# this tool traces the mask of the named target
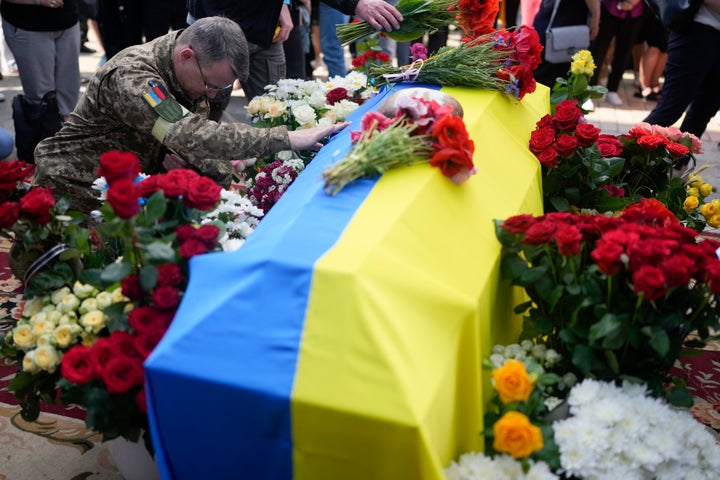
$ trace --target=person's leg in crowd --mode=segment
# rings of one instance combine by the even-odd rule
[[[287,40],[283,43],[283,47],[286,64],[286,74],[288,78],[299,79],[306,79],[306,71],[305,66],[306,62],[305,49],[308,32],[308,26],[306,23],[309,18],[303,18],[302,7],[294,3],[290,9],[292,19],[294,27],[291,31]]]
[[[281,43],[273,43],[267,48],[263,48],[257,45],[248,42],[250,58],[249,78],[244,82],[242,82],[242,87],[246,97],[249,100],[264,93],[264,86],[277,83],[281,79],[286,78],[286,71],[285,54]]]
[[[56,34],[54,49],[55,53],[54,74],[54,89],[56,92],[59,110],[61,115],[66,118],[74,110],[79,98],[80,81],[79,58],[80,37],[79,34],[79,24],[76,25]]]
[[[688,110],[685,118],[680,128],[700,138],[705,131],[708,123],[720,107],[720,53],[720,49],[709,49],[708,45],[720,45],[720,31],[698,23],[693,23],[691,28],[685,33],[681,34],[671,32],[668,45],[668,57],[665,72],[665,79],[660,99],[657,105],[643,121],[664,126],[671,126]]]
[[[323,3],[319,3],[319,18],[320,46],[325,64],[327,65],[329,77],[338,76],[345,76],[347,72],[345,62],[344,49],[337,37],[336,30],[336,24],[344,24],[349,21],[349,17],[341,12]]]
[[[126,47],[143,43],[143,29],[140,0],[101,0],[98,18],[98,23],[103,42],[107,60]]]

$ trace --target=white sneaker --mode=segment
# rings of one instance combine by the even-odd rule
[[[607,102],[614,106],[622,106],[624,103],[622,99],[620,97],[616,92],[609,92],[606,94],[606,98]]]

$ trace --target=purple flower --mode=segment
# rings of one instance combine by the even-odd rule
[[[412,56],[413,62],[419,60],[426,60],[428,55],[428,51],[424,44],[420,43],[415,43],[411,45],[410,51]]]

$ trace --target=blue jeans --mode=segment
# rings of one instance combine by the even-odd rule
[[[327,66],[330,77],[337,76],[345,76],[347,72],[346,69],[344,55],[344,49],[337,38],[336,29],[336,24],[344,24],[349,21],[349,17],[341,12],[321,2],[318,9],[319,20],[320,42],[320,47],[323,54],[324,61]]]
[[[14,142],[12,134],[7,130],[1,127],[0,128],[0,160],[7,158],[12,153],[14,146]]]

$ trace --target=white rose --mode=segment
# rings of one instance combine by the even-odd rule
[[[33,327],[39,323],[46,321],[47,321],[48,317],[48,312],[41,311],[29,318],[28,323]]]
[[[80,303],[80,299],[74,294],[69,294],[62,298],[60,305],[62,312],[66,313],[71,312],[75,310],[79,307]]]
[[[39,297],[35,297],[25,302],[23,310],[23,316],[28,318],[40,312],[44,306],[43,298]]]
[[[326,107],[326,96],[324,91],[320,90],[316,90],[308,97],[306,99],[309,105],[315,109],[320,109]]]
[[[332,110],[335,115],[336,121],[343,121],[354,111],[360,106],[356,103],[349,100],[342,100],[333,105]]]
[[[251,100],[245,108],[249,114],[253,116],[259,114],[261,105],[259,99],[256,97]]]
[[[104,291],[99,293],[95,298],[99,309],[104,309],[110,306],[113,302],[113,298],[111,292]]]
[[[38,368],[53,373],[60,362],[60,356],[56,349],[50,345],[45,345],[37,348],[35,351],[35,356],[34,361]]]
[[[78,298],[83,299],[95,294],[97,290],[94,286],[87,284],[83,284],[79,282],[75,282],[73,286],[73,292]]]
[[[50,298],[52,303],[56,305],[60,303],[63,297],[67,295],[71,292],[69,287],[66,286],[56,290],[51,294]]]
[[[96,333],[100,331],[104,327],[106,323],[106,316],[102,311],[98,310],[93,310],[85,314],[80,317],[80,324],[86,328],[86,331]]]
[[[37,347],[49,345],[52,345],[53,336],[50,334],[43,334],[37,338],[36,345]]]
[[[32,332],[32,327],[28,324],[21,324],[14,328],[12,332],[13,340],[13,344],[17,347],[24,351],[28,350],[35,347],[35,337]]]
[[[287,111],[286,104],[281,101],[276,101],[269,105],[267,115],[271,118],[279,118],[283,116]]]
[[[53,333],[54,339],[56,343],[59,347],[64,349],[75,343],[75,337],[80,334],[81,330],[77,324],[69,325],[71,324],[66,324],[57,327]]]
[[[77,316],[75,312],[70,312],[61,316],[57,323],[57,325],[61,326],[64,325],[70,325],[77,324]]]
[[[268,112],[270,105],[276,101],[276,99],[272,97],[267,95],[262,95],[264,96],[259,97],[259,113],[263,114]]]
[[[83,300],[78,309],[79,313],[83,315],[89,312],[95,311],[99,309],[97,300],[94,298],[87,298]]]
[[[307,104],[301,103],[303,104],[297,104],[292,107],[292,112],[296,120],[299,124],[303,126],[309,125],[313,126],[316,120],[315,110]]]
[[[26,353],[23,359],[23,371],[30,372],[28,373],[34,374],[40,371],[35,361],[35,351],[33,350]]]
[[[56,326],[51,322],[46,320],[35,325],[32,329],[32,334],[36,337],[34,338],[39,338],[40,336],[49,334],[53,332]]]
[[[118,288],[112,291],[112,299],[113,303],[124,302],[129,302],[130,299],[123,294],[122,289]]]

